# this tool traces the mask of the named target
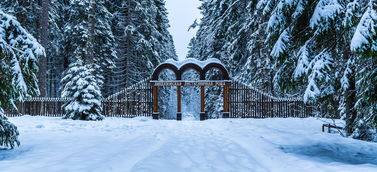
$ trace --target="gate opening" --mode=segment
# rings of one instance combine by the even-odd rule
[[[223,87],[223,118],[229,118],[229,87],[232,82],[228,72],[223,64],[217,59],[209,59],[205,61],[200,61],[196,59],[189,58],[180,62],[173,60],[168,60],[158,66],[154,71],[152,75],[150,83],[153,88],[153,119],[160,119],[158,101],[158,87],[165,86],[173,86],[177,87],[177,120],[182,120],[182,105],[181,107],[182,99],[182,87],[187,86],[196,86],[200,87],[200,120],[204,120],[208,118],[205,112],[205,86],[219,86]],[[192,69],[198,72],[200,76],[200,80],[196,81],[186,81],[182,80],[182,76],[184,72],[191,69]],[[175,75],[176,80],[168,81],[159,81],[159,75],[161,71],[166,69],[172,70]],[[222,74],[221,80],[208,80],[206,77],[207,72],[214,68],[218,69]]]

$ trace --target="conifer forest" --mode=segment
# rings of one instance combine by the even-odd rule
[[[195,9],[202,15],[179,34],[186,35],[187,31],[196,32],[187,45],[187,54],[176,55],[176,35],[172,35],[171,15],[176,15],[166,4],[176,0],[0,0],[0,172],[34,171],[299,171],[303,170],[314,171],[373,171],[377,169],[377,0],[196,0],[200,5]],[[41,160],[32,165],[30,157]],[[173,6],[178,11],[189,7]],[[86,162],[91,155],[95,159]]]

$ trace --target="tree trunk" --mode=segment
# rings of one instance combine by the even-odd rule
[[[346,95],[346,121],[345,119],[346,125],[346,129],[345,127],[348,136],[352,134],[354,131],[354,125],[357,113],[354,107],[356,102],[356,87],[355,78],[355,74],[353,73],[352,79],[349,80],[349,82],[350,86],[348,91],[348,95]]]
[[[40,22],[40,27],[39,36],[41,45],[47,50],[49,46],[48,32],[49,24],[49,16],[50,0],[41,0],[41,5],[42,9],[41,10],[39,22]],[[40,91],[40,96],[42,97],[46,97],[47,95],[47,64],[48,60],[46,59],[49,57],[45,56],[47,57],[41,57],[39,60],[39,64],[38,83]]]

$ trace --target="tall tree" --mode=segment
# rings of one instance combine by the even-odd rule
[[[168,23],[166,7],[164,7],[165,3],[163,0],[155,0],[151,1],[145,0],[118,0],[112,4],[115,8],[114,14],[113,31],[117,38],[118,46],[118,59],[116,62],[116,67],[114,70],[114,76],[112,82],[108,84],[113,87],[112,92],[116,92],[141,80],[148,77],[154,68],[160,63],[170,58],[176,59],[176,56],[172,38],[168,31],[169,24]]]
[[[28,33],[14,17],[5,13],[0,10],[0,74],[0,146],[4,146],[12,148],[17,145],[19,145],[17,138],[19,134],[16,126],[9,122],[4,114],[3,108],[16,110],[15,102],[21,101],[25,98],[38,95],[39,94],[36,75],[38,70],[37,65],[38,58],[45,56],[44,48],[40,45],[32,35]]]
[[[117,59],[116,44],[114,35],[111,29],[111,20],[113,16],[108,10],[105,5],[106,0],[98,0],[93,2],[93,6],[91,10],[92,16],[94,18],[90,18],[89,21],[92,28],[92,40],[94,45],[93,54],[93,58],[95,58],[96,77],[100,87],[104,95],[108,95],[111,88],[108,84],[111,80],[111,76],[113,75],[113,69],[115,66],[115,60]]]
[[[356,58],[359,70],[356,76],[357,82],[356,95],[358,99],[354,107],[358,112],[356,119],[354,120],[353,131],[352,135],[356,138],[365,139],[375,141],[377,141],[377,83],[377,58],[376,60],[377,52],[377,32],[376,34],[377,26],[377,1],[371,0],[370,1],[360,21],[357,26],[355,33],[353,36],[351,44],[351,50],[361,55],[357,60]]]
[[[346,134],[359,138],[371,140],[375,126],[376,115],[374,110],[376,106],[374,98],[375,83],[375,67],[373,47],[375,43],[374,13],[373,11],[375,0],[267,0],[253,1],[231,0],[213,0],[211,1],[203,1],[201,8],[203,15],[197,35],[191,40],[189,57],[202,59],[211,57],[218,58],[225,63],[230,70],[231,75],[238,80],[279,96],[302,96],[305,102],[315,106],[322,116],[341,116],[346,122]]]
[[[41,0],[41,8],[39,18],[39,40],[42,46],[46,48],[47,49],[49,49],[49,42],[50,42],[48,37],[49,35],[49,28],[50,0]],[[39,83],[38,83],[40,91],[40,96],[42,97],[46,97],[47,95],[47,66],[47,57],[42,57],[39,61],[39,71],[38,75]]]
[[[47,87],[46,89],[48,97],[60,97],[60,81],[62,77],[64,71],[68,66],[68,49],[65,47],[68,43],[66,36],[68,37],[64,31],[65,25],[67,24],[68,16],[68,10],[67,6],[70,4],[65,0],[50,0],[49,13],[48,36],[48,44],[47,42],[48,48],[46,49],[47,57],[47,84],[46,82]]]

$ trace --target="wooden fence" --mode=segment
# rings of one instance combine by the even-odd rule
[[[62,105],[69,99],[59,98],[50,98],[38,97],[34,97],[32,98],[26,99],[26,100],[16,104],[18,111],[15,111],[5,110],[6,115],[9,117],[14,117],[24,115],[28,115],[37,116],[35,115],[54,117],[59,117],[63,116],[64,112]]]
[[[112,117],[127,117],[127,118],[139,116],[151,116],[153,112],[152,111],[153,106],[152,99],[152,88],[149,82],[149,78],[142,81],[127,88],[120,92],[110,96],[102,102],[103,106],[103,112],[105,116]]]
[[[305,105],[301,99],[295,98],[280,98],[272,96],[252,87],[236,81],[233,82],[229,89],[229,100],[230,118],[252,118],[297,117],[301,118],[314,116],[314,108]],[[139,116],[151,116],[153,112],[152,93],[152,88],[148,79],[142,81],[102,100],[103,115],[107,117],[125,117],[127,118]],[[12,111],[6,111],[7,116],[12,117],[24,115],[58,117],[62,117],[65,113],[62,105],[69,99],[57,98],[32,98],[17,104],[18,112]]]
[[[297,117],[301,118],[314,116],[314,112],[312,107],[306,105],[301,99],[297,98],[279,98],[265,93],[257,89],[239,82],[234,81],[229,89],[229,94],[230,118],[270,118],[277,117],[281,118],[292,117]]]
[[[102,100],[102,105],[103,115],[107,117],[122,117],[129,118],[139,116],[152,116],[152,88],[148,82],[142,81],[125,89],[120,92]],[[14,117],[24,115],[39,116],[58,117],[62,117],[65,113],[62,107],[63,104],[68,101],[68,99],[60,98],[46,98],[34,97],[21,102],[16,104],[18,111],[12,111],[6,110],[5,112],[8,117]]]

